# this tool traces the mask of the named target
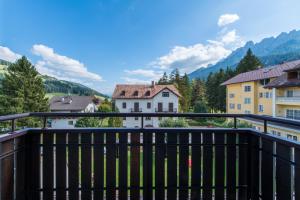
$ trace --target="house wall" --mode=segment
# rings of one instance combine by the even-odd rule
[[[75,125],[78,119],[74,118],[54,118],[56,119],[51,119],[51,128],[61,129],[60,128],[66,129],[70,129],[75,128]]]
[[[251,114],[266,115],[286,118],[286,109],[295,110],[300,110],[300,97],[300,87],[296,87],[282,88],[274,90],[270,89],[265,89],[263,85],[258,81],[249,82],[239,83],[227,85],[227,95],[226,99],[227,109],[227,113],[236,114],[243,114],[247,110],[251,111]],[[300,140],[300,130],[295,129],[290,127],[284,127],[268,125],[268,133],[280,133],[281,137],[286,137],[297,136],[297,139]],[[294,97],[290,97],[288,101],[278,101],[279,98],[286,97],[287,90],[294,90]],[[263,124],[257,122],[246,120],[251,123],[254,128],[261,130],[263,130]],[[243,87],[248,85],[252,88],[251,92],[245,92]],[[245,104],[244,101],[245,98],[251,98],[251,104]],[[263,105],[264,111],[259,113],[259,105]],[[230,108],[230,104],[235,104],[234,110]],[[241,104],[241,110],[238,111],[237,104]],[[269,98],[266,98],[265,92],[269,92]],[[230,98],[230,94],[234,94],[234,98]],[[260,93],[263,93],[263,97],[260,97]],[[274,110],[272,109],[274,104]]]
[[[78,119],[79,118],[54,118],[50,119],[51,128],[58,128],[56,129],[63,128],[69,129],[71,128],[75,128],[75,125]],[[87,113],[88,112],[95,112],[97,109],[96,105],[93,103],[91,103],[87,105],[87,107],[83,110],[77,112],[83,112]],[[54,112],[72,112],[70,111],[62,111],[58,110]]]
[[[139,103],[139,106],[142,110],[142,112],[147,113],[155,113],[157,108],[158,108],[158,104],[160,101],[163,105],[163,110],[168,109],[169,103],[173,103],[173,106],[174,110],[178,111],[178,98],[174,93],[167,89],[160,91],[156,96],[155,96],[151,99],[115,99],[115,104],[118,109],[120,113],[126,113],[131,112],[131,109],[134,109],[134,103],[137,102]],[[135,127],[140,127],[141,125],[141,118],[129,117],[127,117],[123,119],[123,126],[126,127],[130,128]],[[159,122],[160,120],[156,117],[152,117],[149,119],[144,118],[144,124],[145,128],[146,126],[159,127]],[[169,92],[169,97],[163,97],[162,94],[164,92]],[[151,107],[149,110],[147,107],[147,103],[149,102],[151,103]],[[127,103],[126,104],[125,110],[122,106],[123,102]]]

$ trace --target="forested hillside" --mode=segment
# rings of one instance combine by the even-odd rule
[[[45,88],[47,93],[64,95],[63,94],[81,95],[85,95],[87,96],[92,95],[96,95],[102,97],[107,97],[107,96],[99,92],[81,84],[72,82],[71,81],[59,80],[53,77],[52,77],[45,75],[41,75],[44,83]],[[3,80],[4,75],[6,72],[7,67],[10,63],[6,61],[0,59],[0,85],[1,83],[2,78]],[[52,96],[54,95],[49,95]]]

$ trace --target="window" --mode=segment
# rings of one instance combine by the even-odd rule
[[[125,96],[125,91],[124,90],[122,91],[121,92],[120,96]]]
[[[251,111],[247,110],[245,110],[245,114],[251,114]]]
[[[145,96],[150,96],[150,91],[147,91],[145,94]]]
[[[266,98],[269,98],[269,92],[266,92],[265,95]]]
[[[241,110],[241,104],[237,104],[237,109],[240,110]]]
[[[294,114],[293,110],[291,110],[287,109],[286,112],[286,117],[292,119],[293,119],[294,115]]]
[[[300,110],[294,110],[294,117],[296,120],[300,120]]]
[[[145,118],[147,121],[151,120],[151,117],[147,117]]]
[[[68,121],[68,125],[73,125],[75,123],[72,121]]]
[[[286,117],[290,119],[300,120],[300,110],[295,110],[287,109],[286,112]]]
[[[133,96],[138,96],[138,91],[134,91]]]
[[[270,132],[274,135],[281,136],[281,132],[273,130]]]
[[[162,92],[162,97],[169,97],[169,92]]]
[[[244,91],[246,92],[250,92],[251,90],[251,86],[244,86]]]
[[[259,112],[264,112],[264,106],[263,105],[259,105]]]
[[[297,141],[297,136],[293,136],[293,140]]]
[[[293,97],[294,95],[293,94],[293,90],[288,90],[287,93],[287,97]]]
[[[147,102],[147,108],[150,109],[151,109],[151,102]]]
[[[277,135],[280,136],[281,136],[281,132],[277,132]]]
[[[125,109],[126,109],[126,102],[123,102],[122,104],[122,108]]]
[[[235,95],[232,93],[230,95],[229,93],[229,98],[234,98]]]
[[[244,100],[244,104],[251,104],[251,98],[245,98]]]
[[[292,135],[288,134],[287,135],[287,139],[292,139]]]
[[[235,104],[231,103],[229,105],[230,109],[235,109]]]
[[[136,122],[139,118],[137,117],[135,117]]]
[[[263,98],[263,93],[261,91],[259,94],[259,98]]]
[[[262,79],[261,81],[260,79],[260,84],[263,85],[267,85],[270,81],[270,79]]]

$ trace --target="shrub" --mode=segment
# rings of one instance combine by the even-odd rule
[[[188,127],[188,123],[184,120],[186,119],[176,119],[168,118],[160,122],[159,126],[162,127]]]

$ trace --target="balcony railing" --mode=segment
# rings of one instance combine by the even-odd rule
[[[300,127],[299,122],[254,115],[154,113],[30,113],[26,114],[0,117],[0,121],[11,121],[12,132],[0,136],[0,157],[1,199],[98,199],[133,199],[230,199],[276,199],[283,200],[300,198],[300,143],[283,139],[272,135],[262,133],[248,128],[237,128],[237,118],[251,118],[264,121],[264,132],[266,133],[268,121],[296,127]],[[57,129],[46,128],[47,117],[71,117],[156,117],[222,117],[233,118],[233,128],[137,128],[133,129],[121,128],[91,128]],[[44,127],[38,128],[31,128],[15,131],[16,121],[26,117],[35,117],[42,118],[44,122]]]
[[[291,97],[285,96],[280,96],[276,98],[276,103],[299,103],[300,101],[300,97],[298,96]]]
[[[177,108],[169,109],[163,109],[155,108],[155,112],[162,113],[168,113],[166,112],[172,113],[176,113],[177,112]]]

